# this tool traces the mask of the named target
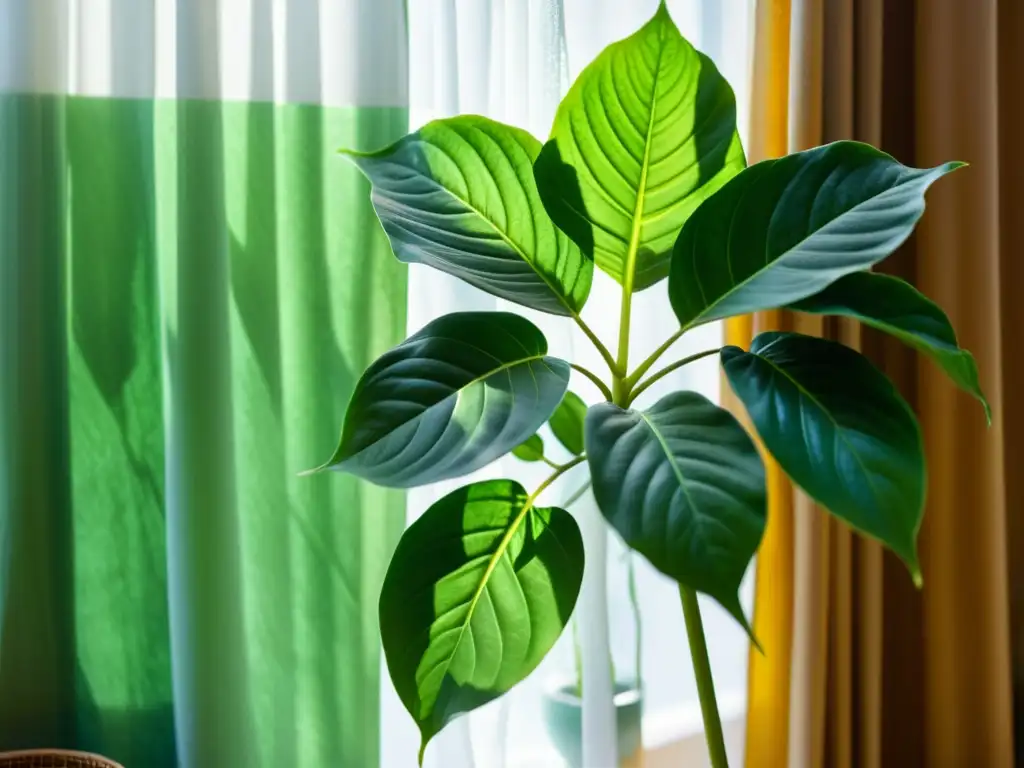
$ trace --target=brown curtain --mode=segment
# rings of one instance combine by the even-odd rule
[[[949,313],[963,346],[974,352],[995,417],[990,429],[977,402],[956,390],[934,366],[897,342],[846,322],[774,312],[729,322],[728,341],[745,345],[757,331],[780,327],[835,338],[864,351],[895,381],[921,417],[929,463],[928,502],[920,540],[925,587],[917,591],[902,563],[818,510],[773,467],[769,468],[770,522],[758,561],[754,625],[766,654],[751,653],[746,758],[748,768],[994,767],[1013,766],[1013,688],[1024,691],[1024,571],[1019,554],[1024,550],[1024,378],[1024,189],[1024,0],[758,0],[756,23],[750,158],[752,162],[839,139],[858,139],[881,147],[908,165],[931,166],[954,158],[971,164],[929,191],[926,213],[912,240],[879,268],[913,283]]]

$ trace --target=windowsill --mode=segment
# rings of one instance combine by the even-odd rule
[[[644,718],[645,747],[642,768],[674,768],[680,765],[696,768],[710,766],[699,704],[649,716]],[[743,756],[745,729],[745,696],[733,696],[719,698],[719,706],[728,756],[730,764],[741,765]]]
[[[644,737],[644,760],[626,764],[629,768],[676,768],[682,764],[690,768],[710,768],[699,703],[645,716],[643,721]],[[727,696],[718,699],[727,751],[730,764],[741,765],[744,749],[746,696]],[[561,766],[563,761],[548,750],[521,752],[508,763],[509,768],[537,768],[541,766]]]

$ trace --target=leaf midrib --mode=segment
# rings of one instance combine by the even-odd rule
[[[454,391],[437,401],[427,406],[413,417],[403,422],[397,427],[373,442],[365,446],[355,453],[348,456],[343,461],[366,451],[385,440],[389,439],[395,430],[423,417],[426,412],[440,405],[453,397],[458,397],[460,393],[496,375],[520,365],[529,364],[535,362],[543,362],[547,356],[547,352],[505,363],[489,371],[474,378],[470,381],[457,387]]]
[[[656,120],[657,101],[657,87],[665,45],[664,35],[666,26],[660,24],[658,34],[658,55],[653,74],[650,110],[644,148],[644,152],[637,192],[637,197],[633,214],[632,229],[626,255],[623,277],[623,292],[632,295],[635,276],[640,236],[643,224],[643,212],[645,204],[647,176],[650,164],[650,156],[653,131]]]
[[[443,671],[440,677],[442,682],[447,675],[451,664],[460,647],[464,636],[475,613],[476,607],[481,597],[486,590],[490,580],[500,560],[506,552],[513,536],[515,535],[526,516],[534,508],[536,500],[534,496],[526,497],[523,507],[512,520],[498,544],[470,600],[465,619],[463,621],[454,645],[443,666]]]
[[[831,414],[829,410],[808,390],[784,369],[777,365],[771,360],[758,353],[749,353],[762,360],[786,379],[804,396],[823,413],[832,424],[834,429],[840,440],[854,457],[863,475],[875,501],[877,509],[881,509],[877,490],[867,469],[859,453],[854,448],[845,435],[844,428]],[[776,342],[772,341],[765,349],[766,349]]]
[[[558,286],[554,285],[545,274],[538,270],[535,260],[530,259],[522,248],[516,243],[490,218],[470,202],[438,182],[432,176],[421,174],[427,180],[455,200],[461,203],[470,211],[491,227],[501,240],[521,258],[543,282],[573,319],[580,319],[580,313],[570,305]],[[556,251],[558,251],[557,242],[562,234],[556,228]],[[531,219],[536,227],[536,217],[531,215]],[[435,144],[431,144],[442,150],[447,155],[447,151]],[[504,205],[504,195],[500,196]],[[460,136],[468,144],[465,138]],[[531,213],[534,211],[531,205]]]
[[[683,330],[688,330],[708,321],[704,319],[717,307],[727,299],[755,279],[768,271],[794,251],[803,246],[811,239],[828,227],[870,202],[902,185],[906,178],[902,174],[894,184],[881,192],[861,202],[832,219],[821,227],[809,233],[799,241],[788,248],[784,253],[780,254],[731,288],[706,307],[695,317],[683,326]],[[754,185],[764,177],[765,173],[762,177],[754,180]],[[787,192],[793,179],[786,184]],[[778,209],[777,206],[773,211],[772,219]],[[741,201],[746,195],[747,189],[741,196]],[[731,224],[730,229],[730,240],[733,228]],[[740,202],[738,200],[736,208],[738,209]]]
[[[689,506],[695,516],[700,518],[701,514],[688,488],[686,478],[676,460],[667,441],[650,418],[644,412],[638,412],[639,417],[647,426],[658,442],[669,463]]]

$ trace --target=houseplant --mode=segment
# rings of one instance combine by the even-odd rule
[[[631,406],[655,380],[701,357],[716,355],[760,442],[797,485],[835,516],[893,550],[921,585],[916,543],[925,498],[925,460],[917,418],[886,377],[859,353],[838,343],[792,333],[762,332],[746,350],[731,346],[710,349],[651,371],[684,333],[704,323],[771,308],[853,317],[915,346],[985,405],[975,366],[940,309],[906,282],[868,271],[905,241],[923,212],[925,190],[962,163],[914,169],[865,144],[842,141],[747,167],[736,129],[733,91],[708,59],[683,40],[663,4],[642,30],[606,49],[584,70],[561,103],[547,144],[516,128],[472,115],[433,122],[379,152],[348,155],[370,179],[375,209],[399,260],[430,264],[497,296],[577,323],[609,368],[606,376],[549,355],[544,335],[515,312],[457,313],[438,318],[377,360],[362,376],[351,399],[338,448],[325,466],[398,489],[458,477],[485,466],[528,440],[560,405],[573,371],[591,381],[606,400],[586,410],[584,453],[560,465],[530,492],[512,478],[470,483],[439,500],[404,533],[380,593],[380,631],[391,679],[422,733],[422,749],[450,720],[503,694],[535,669],[568,622],[579,591],[585,555],[579,529],[564,508],[537,505],[542,494],[574,467],[587,464],[600,512],[629,546],[678,583],[713,766],[726,764],[696,592],[709,594],[749,632],[737,589],[764,532],[766,504],[765,471],[753,438],[734,416],[695,392],[673,392],[641,411]],[[631,308],[646,290],[665,285],[678,322],[657,352],[637,364],[629,358]],[[618,342],[613,353],[580,317],[596,266],[622,285]]]

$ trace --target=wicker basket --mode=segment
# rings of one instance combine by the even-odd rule
[[[60,750],[30,750],[16,752],[0,753],[0,768],[124,768],[120,764],[97,755],[79,752]]]

